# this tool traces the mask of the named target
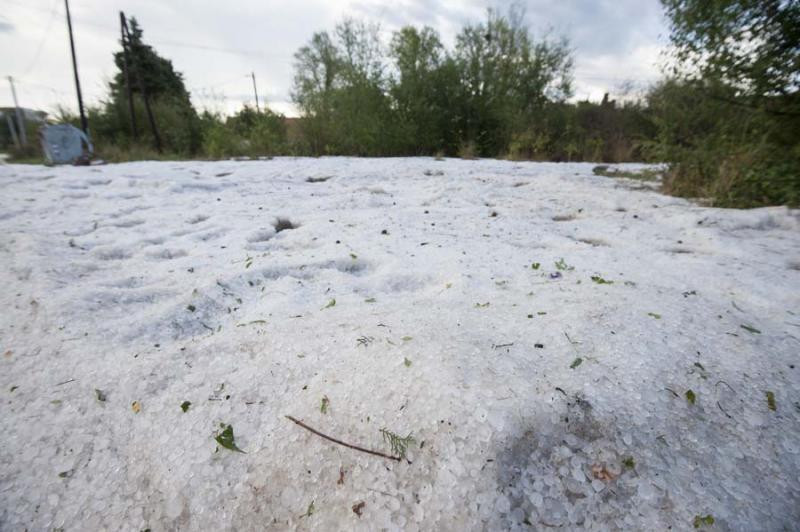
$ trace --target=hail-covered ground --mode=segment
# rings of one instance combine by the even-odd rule
[[[476,530],[527,529],[656,530],[790,530],[800,520],[800,213],[785,209],[717,210],[659,194],[647,183],[594,176],[591,165],[419,159],[280,159],[244,162],[150,162],[78,168],[0,166],[0,530]],[[286,416],[341,442],[388,455],[389,459],[326,440]]]

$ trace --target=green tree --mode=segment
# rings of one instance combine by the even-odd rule
[[[301,48],[295,55],[295,72],[292,98],[303,113],[303,130],[309,141],[311,151],[316,154],[337,154],[380,155],[386,153],[391,133],[388,128],[390,107],[386,96],[383,59],[377,26],[347,19],[336,26],[333,38],[325,32],[315,34],[308,45]]]
[[[153,143],[144,107],[144,102],[138,81],[140,77],[148,96],[159,132],[166,150],[183,154],[194,154],[199,150],[202,141],[201,122],[192,104],[181,73],[175,70],[170,60],[162,57],[150,46],[143,41],[143,32],[136,19],[132,18],[129,23],[130,37],[128,60],[129,75],[134,102],[134,112],[141,143]],[[137,141],[132,138],[130,132],[131,119],[127,99],[124,70],[124,53],[119,49],[113,56],[117,70],[110,84],[110,97],[95,120],[95,138],[102,145],[104,141],[126,146]]]
[[[665,182],[665,190],[679,195],[706,198],[720,206],[744,207],[775,204],[800,205],[800,3],[793,0],[662,0],[671,28],[674,64],[673,77],[656,86],[649,96],[649,104],[659,128],[658,150],[671,166]]]
[[[688,68],[681,69],[689,76],[718,81],[736,88],[738,94],[760,98],[797,92],[800,84],[800,2],[792,0],[662,0],[671,28],[671,39],[678,62]]]
[[[459,66],[466,104],[463,128],[470,140],[476,141],[481,155],[497,155],[506,149],[513,133],[535,118],[535,113],[548,101],[562,101],[571,94],[572,59],[566,40],[553,41],[546,39],[535,42],[523,22],[523,11],[512,8],[507,18],[490,9],[485,22],[467,26],[457,35],[455,57]]]
[[[407,26],[394,33],[391,41],[389,54],[393,62],[395,73],[392,77],[390,91],[397,120],[396,122],[398,147],[402,152],[417,155],[431,152],[442,147],[447,124],[442,120],[457,102],[442,98],[442,93],[453,87],[453,82],[457,83],[457,77],[448,79],[441,75],[446,59],[446,53],[438,35],[433,29],[426,27],[420,30],[411,26]]]

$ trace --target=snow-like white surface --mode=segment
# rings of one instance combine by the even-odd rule
[[[324,530],[610,529],[691,530],[695,516],[712,515],[719,530],[792,530],[800,519],[800,215],[782,208],[741,211],[704,208],[617,180],[593,176],[590,165],[418,159],[322,159],[239,162],[152,162],[84,168],[0,166],[0,530],[253,530],[298,528]],[[417,439],[400,463],[332,444],[290,422],[287,414],[346,442],[388,452],[380,428]],[[243,454],[218,447],[213,435],[230,423]],[[299,227],[275,232],[275,217],[287,218]],[[360,518],[351,508],[364,501]]]

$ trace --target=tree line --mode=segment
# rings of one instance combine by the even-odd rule
[[[143,40],[142,28],[132,19],[130,52],[141,69],[166,153],[160,157],[209,157],[281,155],[423,156],[498,157],[529,160],[617,162],[636,161],[669,163],[663,189],[671,194],[706,199],[720,206],[799,205],[800,197],[800,3],[777,0],[748,1],[661,0],[670,25],[671,53],[663,79],[637,100],[618,103],[607,96],[600,102],[573,101],[573,53],[566,39],[546,35],[537,39],[524,23],[522,11],[512,8],[507,14],[489,10],[484,20],[463,26],[449,50],[434,28],[406,26],[393,33],[387,44],[381,40],[378,25],[346,18],[330,31],[317,32],[295,53],[292,99],[301,117],[292,121],[266,108],[257,110],[247,105],[230,117],[195,110],[180,73]],[[127,106],[123,53],[113,54],[117,70],[106,101],[89,111],[91,134],[102,156],[114,160],[152,157],[152,134],[147,130],[142,96],[132,84],[134,117]]]

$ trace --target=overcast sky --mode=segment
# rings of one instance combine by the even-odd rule
[[[255,72],[260,97],[281,113],[294,114],[290,99],[293,53],[308,41],[314,31],[329,30],[345,16],[379,22],[385,43],[393,30],[407,24],[430,25],[439,31],[447,47],[452,46],[456,32],[465,24],[482,20],[488,6],[507,11],[508,2],[469,0],[234,0],[223,2],[216,0],[74,0],[70,1],[81,82],[86,102],[93,105],[103,98],[114,69],[111,52],[119,48],[119,10],[137,18],[144,30],[144,41],[152,45],[181,72],[197,106],[223,112],[233,112],[244,103],[254,101],[249,73]],[[606,91],[616,94],[627,80],[640,89],[658,78],[659,53],[668,38],[659,0],[530,0],[521,3],[534,36],[549,32],[569,37],[575,59],[575,97],[599,100]],[[52,111],[59,104],[76,107],[63,0],[0,0],[0,75],[15,77],[21,106]],[[13,105],[9,85],[6,79],[0,80],[0,107]]]

